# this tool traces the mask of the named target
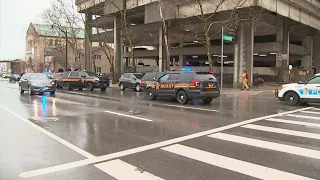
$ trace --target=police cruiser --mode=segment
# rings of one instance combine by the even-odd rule
[[[287,84],[283,85],[281,90],[280,91],[276,91],[276,95],[281,101],[285,101],[287,105],[294,106],[299,104],[308,103],[320,103],[320,73],[313,76],[313,77],[308,80],[304,82],[303,81],[299,81],[298,83]]]

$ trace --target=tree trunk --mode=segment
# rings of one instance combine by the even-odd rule
[[[209,64],[210,71],[214,70],[213,69],[213,64],[211,52],[211,43],[209,35],[206,33],[205,35],[206,39],[206,43],[205,44],[207,51],[207,56]]]

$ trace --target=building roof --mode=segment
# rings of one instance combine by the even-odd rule
[[[86,38],[85,37],[85,33],[83,29],[79,28],[65,27],[61,27],[61,29],[60,30],[57,26],[53,26],[49,24],[32,24],[32,25],[35,29],[38,34],[38,35],[42,36],[59,37],[65,37],[65,33],[63,31],[67,30],[68,32],[68,37],[74,37],[73,33],[75,34],[77,38],[82,39]]]

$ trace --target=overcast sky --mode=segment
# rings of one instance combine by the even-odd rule
[[[41,15],[44,10],[50,6],[51,0],[0,0],[0,60],[4,60],[20,58],[24,58],[25,48],[25,44],[26,32],[30,22],[34,22],[38,23],[41,22]]]

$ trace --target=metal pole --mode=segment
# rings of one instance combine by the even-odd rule
[[[65,49],[66,57],[66,69],[65,69],[67,72],[68,62],[68,56],[67,58],[68,54],[68,50],[67,46],[68,40],[68,32],[66,28],[66,43],[65,47],[66,51]]]
[[[222,31],[221,38],[222,38],[221,43],[221,76],[220,80],[221,78],[220,83],[220,91],[222,91],[223,85],[223,68],[224,60],[223,62],[224,50],[224,43],[223,36],[224,32],[224,28],[222,25],[221,33]]]

